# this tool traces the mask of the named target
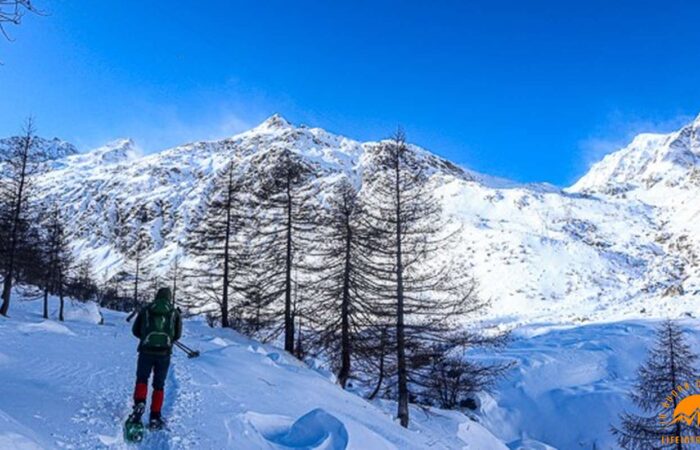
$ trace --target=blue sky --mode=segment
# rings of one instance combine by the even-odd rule
[[[384,138],[400,123],[412,141],[476,170],[521,181],[544,181],[567,186],[583,173],[589,164],[640,131],[671,131],[700,113],[700,26],[700,2],[671,0],[501,1],[271,1],[146,2],[125,0],[90,2],[35,0],[48,15],[26,18],[22,26],[9,29],[15,42],[0,41],[0,136],[16,133],[27,114],[35,116],[41,135],[69,140],[85,150],[115,138],[132,137],[148,153],[192,140],[224,137],[251,127],[277,111],[295,123],[303,123],[364,140]]]

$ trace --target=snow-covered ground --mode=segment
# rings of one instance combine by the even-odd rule
[[[621,411],[634,409],[627,397],[638,367],[652,343],[657,320],[631,320],[575,326],[529,324],[516,330],[512,341],[499,357],[518,362],[507,378],[499,384],[492,395],[481,395],[478,411],[469,413],[473,421],[460,412],[412,408],[411,430],[404,430],[392,420],[396,405],[382,401],[371,404],[334,384],[327,374],[307,368],[277,348],[255,342],[229,330],[213,329],[197,319],[186,321],[183,341],[203,352],[200,358],[190,359],[176,351],[166,387],[165,415],[169,420],[169,432],[149,434],[142,448],[255,449],[421,449],[425,448],[538,450],[617,449],[609,430]],[[105,325],[101,325],[94,305],[68,304],[68,317],[64,323],[40,318],[40,302],[14,302],[10,318],[0,318],[0,448],[125,448],[120,428],[130,408],[135,366],[135,342],[122,313],[104,311]],[[690,320],[683,323],[694,346],[700,350],[700,328]]]
[[[211,329],[201,320],[186,320],[183,342],[202,351],[200,358],[188,359],[179,351],[175,353],[167,383],[164,410],[170,432],[149,433],[140,448],[157,449],[423,449],[508,449],[482,426],[458,412],[413,409],[411,430],[402,429],[391,417],[396,405],[384,402],[375,405],[341,389],[324,374],[309,369],[277,348],[250,340],[230,330]],[[104,311],[105,323],[101,326],[95,305],[69,304],[66,322],[42,319],[40,301],[25,302],[15,299],[10,318],[0,318],[0,449],[71,449],[126,448],[122,435],[122,424],[130,410],[135,371],[136,342],[122,313]]]
[[[594,449],[605,450],[619,448],[609,430],[612,424],[617,424],[618,416],[623,410],[632,412],[636,411],[628,396],[636,377],[638,367],[645,360],[648,349],[653,345],[658,320],[626,320],[574,326],[532,325],[524,326],[516,331],[513,340],[501,357],[517,360],[517,365],[508,379],[499,384],[493,396],[483,396],[481,404],[481,423],[514,448],[518,439],[534,438],[560,450]],[[682,321],[690,342],[700,351],[700,329],[693,320]]]

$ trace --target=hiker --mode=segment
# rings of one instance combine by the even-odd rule
[[[169,288],[160,288],[152,302],[140,311],[132,327],[132,333],[139,339],[136,383],[134,393],[134,409],[129,421],[133,423],[141,423],[141,417],[145,410],[148,388],[148,379],[153,371],[152,393],[149,425],[150,429],[161,429],[164,425],[161,413],[164,397],[164,385],[170,361],[173,344],[180,339],[182,332],[182,321],[178,309],[173,306],[171,299],[171,292]]]

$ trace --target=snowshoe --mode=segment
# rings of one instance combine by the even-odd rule
[[[145,429],[143,423],[141,422],[141,418],[145,409],[145,403],[139,403],[134,406],[132,414],[127,419],[124,425],[124,437],[126,442],[140,442],[143,440]]]
[[[165,423],[160,415],[151,415],[148,426],[149,430],[155,431],[165,429]]]

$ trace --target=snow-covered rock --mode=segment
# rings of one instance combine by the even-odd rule
[[[40,137],[36,137],[33,143],[33,149],[37,152],[41,154],[47,159],[51,161],[61,159],[73,155],[78,154],[76,147],[69,143],[58,138],[46,139]],[[18,137],[10,137],[6,138],[0,139],[0,162],[7,157],[11,148],[15,147]]]

